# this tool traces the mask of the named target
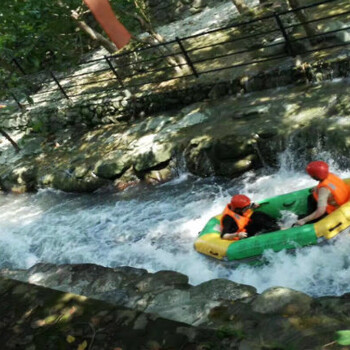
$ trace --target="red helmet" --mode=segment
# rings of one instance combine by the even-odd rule
[[[251,201],[247,196],[238,194],[239,195],[234,195],[231,199],[231,209],[240,208],[244,208],[250,205],[251,203]]]
[[[322,161],[313,161],[308,164],[306,168],[307,173],[312,177],[318,180],[323,180],[328,176],[329,172],[329,167],[327,163]]]

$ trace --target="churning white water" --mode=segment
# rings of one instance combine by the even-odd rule
[[[259,173],[251,172],[235,180],[227,181],[213,178],[201,179],[185,174],[173,181],[156,187],[144,187],[132,188],[122,193],[79,195],[45,190],[33,195],[0,195],[0,268],[28,268],[38,262],[65,263],[94,263],[111,267],[126,265],[146,269],[152,272],[163,270],[175,270],[188,275],[193,285],[213,278],[224,277],[240,283],[254,285],[260,292],[271,286],[283,286],[293,288],[315,296],[326,295],[339,295],[349,291],[350,269],[350,236],[346,231],[325,246],[317,246],[300,249],[292,254],[267,252],[265,256],[269,264],[256,267],[242,264],[234,268],[199,254],[193,248],[193,243],[198,233],[211,217],[221,212],[232,194],[240,192],[258,200],[316,184],[301,170],[305,164],[295,164],[292,154],[285,152],[282,156],[279,170],[265,169]],[[328,155],[320,154],[321,159],[328,160],[333,171],[343,177],[350,177],[350,173],[341,171]]]

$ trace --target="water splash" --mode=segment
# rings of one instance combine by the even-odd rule
[[[350,276],[349,259],[350,235],[346,232],[326,246],[319,246],[301,249],[292,254],[267,252],[264,257],[269,261],[269,265],[258,267],[240,265],[235,269],[201,255],[193,249],[193,242],[209,218],[221,212],[232,194],[242,192],[257,200],[315,185],[314,181],[307,176],[303,170],[306,163],[300,156],[296,161],[288,150],[280,156],[280,166],[278,170],[266,169],[256,172],[251,171],[239,178],[231,181],[214,178],[200,179],[182,172],[177,179],[156,187],[149,186],[130,188],[122,193],[99,193],[82,195],[68,194],[51,190],[41,190],[37,194],[20,196],[0,195],[0,267],[27,268],[38,262],[65,263],[93,263],[112,267],[124,265],[147,269],[151,272],[162,270],[174,270],[187,274],[194,285],[213,278],[225,277],[237,282],[253,285],[260,291],[272,286],[280,285],[297,289],[313,295],[337,295],[348,292],[347,280]],[[319,152],[319,158],[329,162],[333,171],[343,177],[350,177],[350,172],[339,169],[330,154]]]

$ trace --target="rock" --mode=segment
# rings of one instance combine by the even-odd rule
[[[1,188],[6,191],[17,193],[21,193],[34,191],[37,186],[37,169],[35,165],[31,164],[27,164],[23,163],[22,166],[16,166],[16,165],[12,168],[6,168],[0,171],[1,184]]]
[[[196,124],[200,124],[204,122],[209,119],[208,115],[202,112],[199,112],[197,108],[196,108],[191,111],[188,112],[177,124],[178,127],[181,128],[185,128],[196,125]]]
[[[135,286],[137,290],[144,293],[152,291],[157,293],[166,290],[170,288],[188,288],[188,276],[177,272],[171,271],[159,271],[154,274],[146,276],[146,278],[140,280]]]
[[[120,176],[131,164],[131,160],[129,155],[123,151],[118,150],[109,153],[105,158],[99,161],[96,165],[93,172],[99,177],[106,179],[114,179]]]
[[[311,306],[312,298],[306,294],[288,288],[278,287],[274,287],[266,290],[260,295],[255,300],[252,305],[252,309],[257,312],[264,314],[273,314],[300,315],[305,314],[309,311]]]
[[[141,152],[136,155],[136,159],[134,161],[134,167],[137,172],[144,171],[151,169],[157,166],[167,162],[171,160],[172,154],[172,144],[165,144],[153,143],[149,151],[143,152],[141,148],[139,148],[138,152]]]
[[[209,98],[213,100],[217,99],[228,94],[228,87],[226,84],[222,83],[223,84],[216,84],[210,91],[208,95]]]
[[[240,344],[238,350],[261,350],[261,348],[260,344],[252,342],[253,341],[243,340]]]
[[[216,140],[213,143],[213,158],[221,160],[232,160],[236,161],[245,156],[247,156],[252,153],[253,149],[251,145],[247,140],[247,138],[231,135],[229,135]]]
[[[259,49],[259,54],[260,52],[263,57],[275,56],[276,55],[282,54],[286,52],[286,43],[284,38],[283,37],[280,37],[276,38],[270,42],[266,42],[264,43],[266,47]]]
[[[77,179],[81,179],[88,173],[89,169],[90,168],[84,165],[80,165],[80,166],[75,167],[74,171],[74,175]]]
[[[244,110],[241,112],[234,115],[233,118],[237,118],[246,117],[254,115],[259,115],[268,114],[270,110],[271,105],[269,104],[263,104],[265,105],[261,105],[250,107],[249,108]]]
[[[125,171],[121,177],[116,179],[113,184],[113,185],[117,190],[122,191],[131,186],[134,186],[140,183],[140,180],[136,175],[134,171],[133,167],[131,167]]]
[[[144,181],[149,184],[156,184],[166,182],[172,179],[173,177],[172,171],[171,171],[170,167],[168,167],[158,170],[152,170],[148,172],[144,175]]]
[[[185,150],[184,154],[186,163],[188,170],[194,174],[198,175],[200,174],[204,177],[214,175],[214,167],[212,159],[212,150],[211,152],[212,144],[212,140],[208,137],[200,137],[192,140]]]
[[[208,281],[191,288],[190,292],[192,298],[206,298],[209,300],[237,300],[254,296],[256,295],[256,288],[250,286],[237,283],[224,279],[215,279]]]
[[[341,21],[337,20],[332,20],[318,25],[318,29],[325,33],[325,36],[333,36],[337,38],[339,42],[343,43],[350,42],[350,36],[349,23],[345,23]],[[327,34],[327,32],[331,32],[333,31],[338,31],[334,33],[331,33]]]
[[[185,323],[198,325],[207,321],[209,312],[210,309],[220,304],[220,302],[206,299],[207,298],[191,298],[189,290],[169,290],[156,295],[145,310],[147,312],[156,313],[172,320],[177,320],[181,319]]]
[[[221,161],[216,163],[215,168],[215,174],[218,175],[232,178],[249,170],[253,168],[253,164],[257,161],[257,155],[253,154],[251,154],[239,160],[235,161]]]
[[[201,345],[209,342],[217,345],[213,350],[222,349],[226,346],[217,335],[215,330],[205,329],[192,330],[193,327],[123,307],[119,307],[108,303],[54,290],[0,278],[0,289],[2,293],[3,302],[0,306],[1,317],[0,324],[1,328],[4,333],[1,338],[7,349],[22,349],[31,350],[40,349],[75,348],[84,349],[93,343],[93,349],[150,349],[206,349]],[[9,309],[8,305],[17,305]]]
[[[90,175],[83,178],[76,178],[73,173],[68,171],[62,172],[64,171],[57,172],[53,174],[52,186],[56,189],[68,192],[76,192],[85,193],[83,192],[90,193],[96,190],[109,184],[106,180],[93,175],[94,174],[88,174]]]

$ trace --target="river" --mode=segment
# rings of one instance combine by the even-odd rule
[[[14,195],[0,195],[0,268],[28,268],[38,262],[63,263],[93,263],[111,267],[123,265],[146,269],[150,272],[162,270],[174,270],[188,275],[192,284],[223,277],[241,283],[255,286],[261,292],[270,286],[282,286],[296,289],[314,296],[339,295],[349,291],[348,284],[350,277],[350,235],[346,231],[324,246],[317,246],[300,249],[293,254],[267,252],[265,256],[269,264],[256,267],[242,264],[234,268],[202,256],[193,249],[193,243],[199,231],[211,217],[221,212],[231,195],[238,192],[247,194],[256,201],[316,184],[302,170],[301,161],[295,161],[296,156],[287,151],[280,155],[280,166],[276,169],[263,169],[257,172],[249,172],[237,179],[229,180],[214,178],[201,179],[182,172],[171,182],[157,186],[134,187],[120,193],[69,194],[53,190],[40,190],[37,194]],[[350,177],[350,171],[340,170],[330,155],[320,154],[321,158],[329,162],[332,170],[343,177]]]

